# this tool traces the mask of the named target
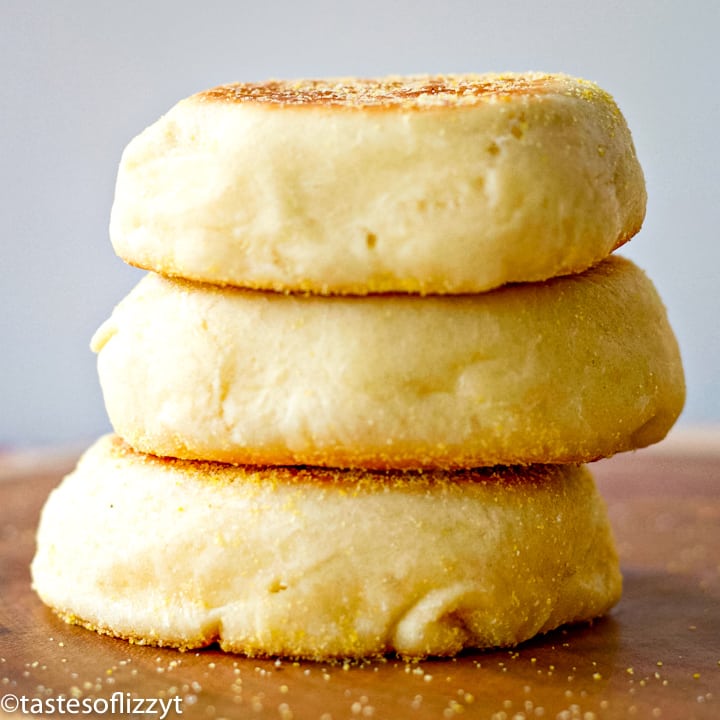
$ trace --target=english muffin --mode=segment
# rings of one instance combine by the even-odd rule
[[[474,467],[482,465],[583,462],[657,442],[664,437],[680,412],[684,399],[683,371],[677,344],[655,289],[644,273],[628,260],[613,256],[585,273],[538,283],[517,284],[479,295],[451,296],[386,295],[357,297],[289,295],[218,287],[147,275],[98,330],[93,340],[107,411],[115,431],[138,451],[183,458],[257,464],[305,464],[335,467],[392,468]]]
[[[644,179],[627,125],[612,97],[591,82],[563,75],[531,74],[456,75],[238,83],[214,88],[183,100],[131,142],[122,156],[111,219],[111,238],[118,255],[130,263],[160,273],[213,283],[265,289],[358,294],[375,292],[476,293],[510,282],[542,280],[587,269],[635,234],[643,222],[646,200]]]
[[[33,584],[42,599],[68,621],[139,643],[191,649],[218,642],[224,649],[252,656],[280,656],[316,659],[368,657],[393,652],[409,657],[454,654],[464,647],[510,646],[565,623],[588,620],[607,611],[620,596],[621,578],[605,511],[589,472],[583,466],[561,466],[420,473],[344,471],[313,468],[243,467],[163,459],[135,453],[115,437],[105,437],[89,450],[76,469],[52,494],[43,511],[32,569]]]

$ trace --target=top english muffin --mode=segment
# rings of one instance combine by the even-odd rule
[[[382,292],[479,293],[510,282],[537,281],[586,270],[633,236],[643,223],[646,201],[644,180],[628,127],[612,98],[592,82],[556,74],[531,73],[335,79],[228,84],[183,100],[128,145],[120,164],[110,229],[114,250],[128,263],[164,274],[221,285],[328,294],[364,294]]]

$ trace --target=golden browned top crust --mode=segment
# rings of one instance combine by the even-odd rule
[[[192,99],[204,102],[240,103],[279,106],[358,108],[417,109],[439,107],[472,106],[498,98],[521,95],[539,95],[551,93],[579,96],[587,100],[610,100],[609,96],[591,82],[561,74],[527,73],[506,73],[502,74],[467,74],[392,76],[371,79],[357,78],[306,79],[300,80],[272,80],[256,83],[236,83],[219,86],[195,95]]]

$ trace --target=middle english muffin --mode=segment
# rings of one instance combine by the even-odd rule
[[[115,431],[137,450],[163,456],[241,463],[369,468],[450,468],[516,464],[585,462],[660,441],[677,418],[684,400],[683,372],[677,344],[656,291],[643,272],[627,259],[611,257],[584,273],[539,283],[518,284],[477,295],[453,296],[381,295],[349,298],[278,294],[198,284],[148,274],[119,306],[93,337],[106,406]]]

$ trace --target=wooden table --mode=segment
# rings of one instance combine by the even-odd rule
[[[477,718],[516,720],[539,718],[597,720],[613,718],[720,719],[720,443],[710,442],[698,451],[684,446],[646,450],[594,464],[596,479],[607,501],[621,556],[625,582],[624,598],[609,616],[591,625],[565,628],[511,650],[463,654],[458,659],[410,664],[392,659],[353,666],[250,660],[213,650],[186,653],[135,646],[62,623],[40,603],[30,589],[28,567],[34,548],[34,533],[41,504],[66,469],[67,461],[45,457],[43,463],[18,463],[12,458],[0,459],[0,697],[25,695],[27,710],[32,700],[64,696],[97,703],[93,707],[101,712],[115,694],[115,713],[126,718],[129,699],[163,699],[168,717],[203,718],[236,718],[294,720]],[[161,706],[142,705],[147,714],[133,716],[162,718]],[[12,715],[12,698],[4,700],[6,715]],[[126,711],[119,713],[121,697]]]

